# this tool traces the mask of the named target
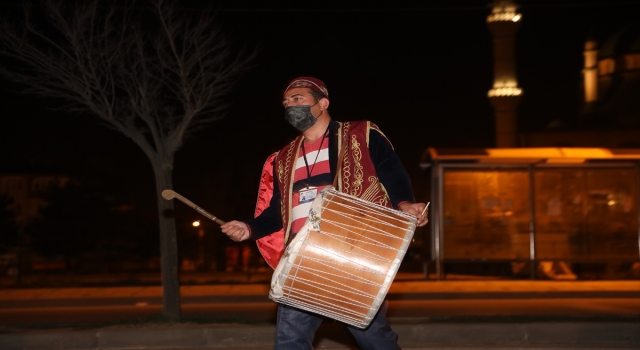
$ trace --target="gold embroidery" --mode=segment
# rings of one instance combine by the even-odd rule
[[[370,183],[370,186],[364,191],[360,197],[362,199],[370,202],[374,202],[375,203],[376,196],[379,192],[377,186],[378,182],[378,178],[375,176],[371,176],[367,178]]]
[[[375,176],[371,176],[367,178],[369,179],[370,185],[360,198],[380,205],[387,206],[389,201],[388,195],[383,185],[379,181],[379,179]]]
[[[279,161],[278,164],[278,180],[280,184],[283,184],[283,176],[284,172],[283,165],[282,161]]]
[[[379,184],[381,185],[379,185],[383,193],[383,197],[381,201],[380,200],[380,204],[386,206],[391,207],[390,198],[386,189],[382,183]]]
[[[284,185],[285,184],[284,173],[284,160],[280,158],[277,162],[278,168],[278,181],[281,189]],[[281,210],[280,211],[282,222],[284,222],[285,216],[285,211],[283,210],[284,206],[284,200],[285,196],[282,192],[281,195],[280,202],[280,206]]]
[[[368,149],[369,147],[369,139],[371,126],[371,122],[367,121],[366,124],[367,125],[365,137],[366,137],[366,145]]]
[[[299,140],[303,140],[301,136],[292,141],[289,145],[278,153],[284,156],[278,160],[278,173],[281,192],[280,204],[281,208],[280,212],[283,225],[285,229],[284,242],[286,246],[290,232],[290,223],[292,214],[290,209],[286,208],[291,208],[292,196],[293,178],[292,163],[295,156],[297,160],[297,150],[299,147]],[[286,148],[286,154],[283,152]]]
[[[349,190],[350,185],[349,181],[351,174],[350,170],[349,151],[345,149],[345,153],[347,153],[343,156],[342,175],[342,179],[343,179],[342,183],[343,189],[342,187],[342,192],[346,193],[350,193]],[[343,125],[343,129],[341,137],[342,137],[342,141],[343,145],[348,145],[348,137],[350,122],[345,122]]]
[[[281,208],[280,213],[281,211],[281,214],[282,222],[285,223],[285,210],[283,210],[281,209],[286,207],[284,207],[285,203],[285,196],[281,196],[280,202]],[[285,243],[286,241],[286,236],[285,238]]]
[[[279,151],[276,157],[277,168],[278,174],[278,182],[281,188],[284,183],[284,179],[283,174],[284,176],[284,170],[283,161],[279,156]],[[280,203],[282,209],[283,201],[283,196],[281,196]],[[281,209],[280,213],[283,220],[284,218],[284,213]]]
[[[288,242],[289,238],[292,220],[292,196],[293,182],[295,174],[294,170],[292,168],[292,162],[294,165],[297,160],[298,151],[303,138],[301,135],[291,142],[287,151],[286,163],[285,168],[285,173],[289,175],[286,198],[287,202],[286,207],[282,203],[281,211],[283,214],[283,224],[287,223],[285,231],[285,239],[284,237],[285,247]],[[285,212],[289,215],[286,219],[284,216]],[[288,208],[286,211],[282,208]],[[282,200],[284,201],[284,197]]]
[[[360,148],[360,144],[357,139],[357,135],[352,135],[351,140],[351,151],[354,163],[354,179],[352,184],[353,186],[350,192],[351,195],[359,197],[362,191],[363,177],[363,168],[360,162],[362,158],[362,154]]]

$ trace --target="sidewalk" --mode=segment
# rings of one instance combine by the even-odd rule
[[[481,303],[491,300],[513,299],[517,300],[549,298],[567,300],[598,298],[616,299],[623,298],[635,301],[631,316],[628,309],[619,311],[627,317],[588,317],[568,319],[549,317],[543,321],[523,315],[509,318],[499,318],[468,314],[464,317],[453,315],[449,317],[390,317],[390,322],[400,338],[400,345],[405,349],[440,348],[545,348],[589,348],[640,349],[640,312],[633,314],[640,303],[640,281],[430,281],[408,280],[399,275],[388,292],[388,300],[405,302],[429,300],[449,303],[464,302]],[[0,349],[210,349],[269,349],[272,345],[275,328],[273,324],[181,324],[153,324],[109,326],[96,329],[4,329],[0,337]],[[70,300],[161,298],[162,290],[160,286],[105,287],[18,289],[0,289],[0,309],[16,303],[55,303]],[[268,292],[268,284],[193,285],[180,287],[183,299],[206,297],[214,297],[219,301],[233,303],[240,298],[245,301],[257,300],[264,301]],[[339,323],[325,322],[317,334],[316,349],[349,349],[355,346],[346,329]]]
[[[473,296],[521,297],[526,296],[546,297],[571,293],[579,293],[576,295],[596,295],[613,296],[621,294],[640,298],[640,280],[634,281],[552,281],[506,280],[444,281],[422,280],[417,279],[418,274],[405,274],[399,273],[390,288],[388,294],[390,299],[397,295],[401,298],[409,298],[416,294],[425,294],[431,298],[443,295],[460,294],[468,297]],[[132,286],[130,287],[83,287],[8,289],[0,289],[0,301],[51,299],[64,299],[77,298],[81,299],[104,298],[162,297],[162,286]],[[182,297],[219,296],[252,296],[265,297],[269,291],[269,282],[259,283],[219,284],[199,285],[182,285],[180,289]],[[263,281],[267,278],[254,275],[253,279],[242,279],[247,281],[256,280]],[[237,283],[236,279],[227,281]]]
[[[636,323],[567,323],[557,324],[535,323],[524,324],[512,323],[480,324],[404,324],[392,323],[393,329],[398,333],[400,345],[404,348],[418,349],[445,348],[476,348],[480,347],[517,348],[608,349],[640,349],[640,325]],[[0,335],[0,348],[4,350],[31,349],[232,349],[267,349],[272,347],[275,330],[274,325],[218,325],[196,326],[182,325],[175,326],[139,327],[131,329],[117,328],[81,331],[65,331]],[[334,324],[325,323],[316,335],[316,349],[350,349],[357,348],[344,327]]]

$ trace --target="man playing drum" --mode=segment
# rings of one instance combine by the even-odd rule
[[[230,221],[220,227],[233,241],[257,240],[261,253],[272,268],[277,264],[286,246],[303,226],[308,216],[311,203],[324,187],[331,186],[344,193],[416,216],[418,226],[425,226],[428,214],[424,203],[415,203],[408,175],[388,140],[376,125],[368,121],[335,122],[328,113],[329,95],[325,83],[311,76],[293,79],[282,94],[286,120],[302,134],[270,157],[265,164],[255,219],[244,221]],[[279,303],[278,310],[275,349],[312,349],[312,340],[324,317]],[[386,301],[366,329],[347,326],[362,349],[399,349],[396,333],[391,329],[386,318],[387,305]]]

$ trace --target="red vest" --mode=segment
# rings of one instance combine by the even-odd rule
[[[342,164],[337,165],[336,183],[337,190],[383,206],[391,207],[390,200],[384,187],[379,181],[368,150],[369,142],[369,133],[371,129],[375,130],[387,139],[376,125],[368,121],[339,122],[337,151],[344,150]],[[277,170],[278,184],[281,195],[281,210],[283,229],[277,232],[257,240],[258,248],[269,265],[273,268],[277,265],[284,251],[285,245],[289,238],[292,218],[291,212],[292,200],[292,194],[295,165],[300,147],[305,137],[300,135],[278,152],[271,155],[264,164],[255,215],[259,215],[269,204],[273,189],[273,160],[275,156],[275,165]],[[330,157],[338,156],[331,153]]]

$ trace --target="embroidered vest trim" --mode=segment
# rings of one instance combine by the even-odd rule
[[[368,151],[370,130],[373,129],[379,132],[386,138],[375,124],[367,121],[339,122],[338,137],[338,151],[344,145],[346,145],[343,164],[338,164],[337,170],[338,182],[338,190],[380,205],[392,207],[386,191],[378,179],[373,162]],[[305,137],[300,135],[281,150],[276,157],[276,166],[278,170],[278,183],[281,194],[281,209],[282,221],[285,232],[284,242],[288,242],[290,234],[292,196],[293,192],[294,172],[293,166],[297,159],[298,151]],[[338,156],[333,154],[329,156]]]

